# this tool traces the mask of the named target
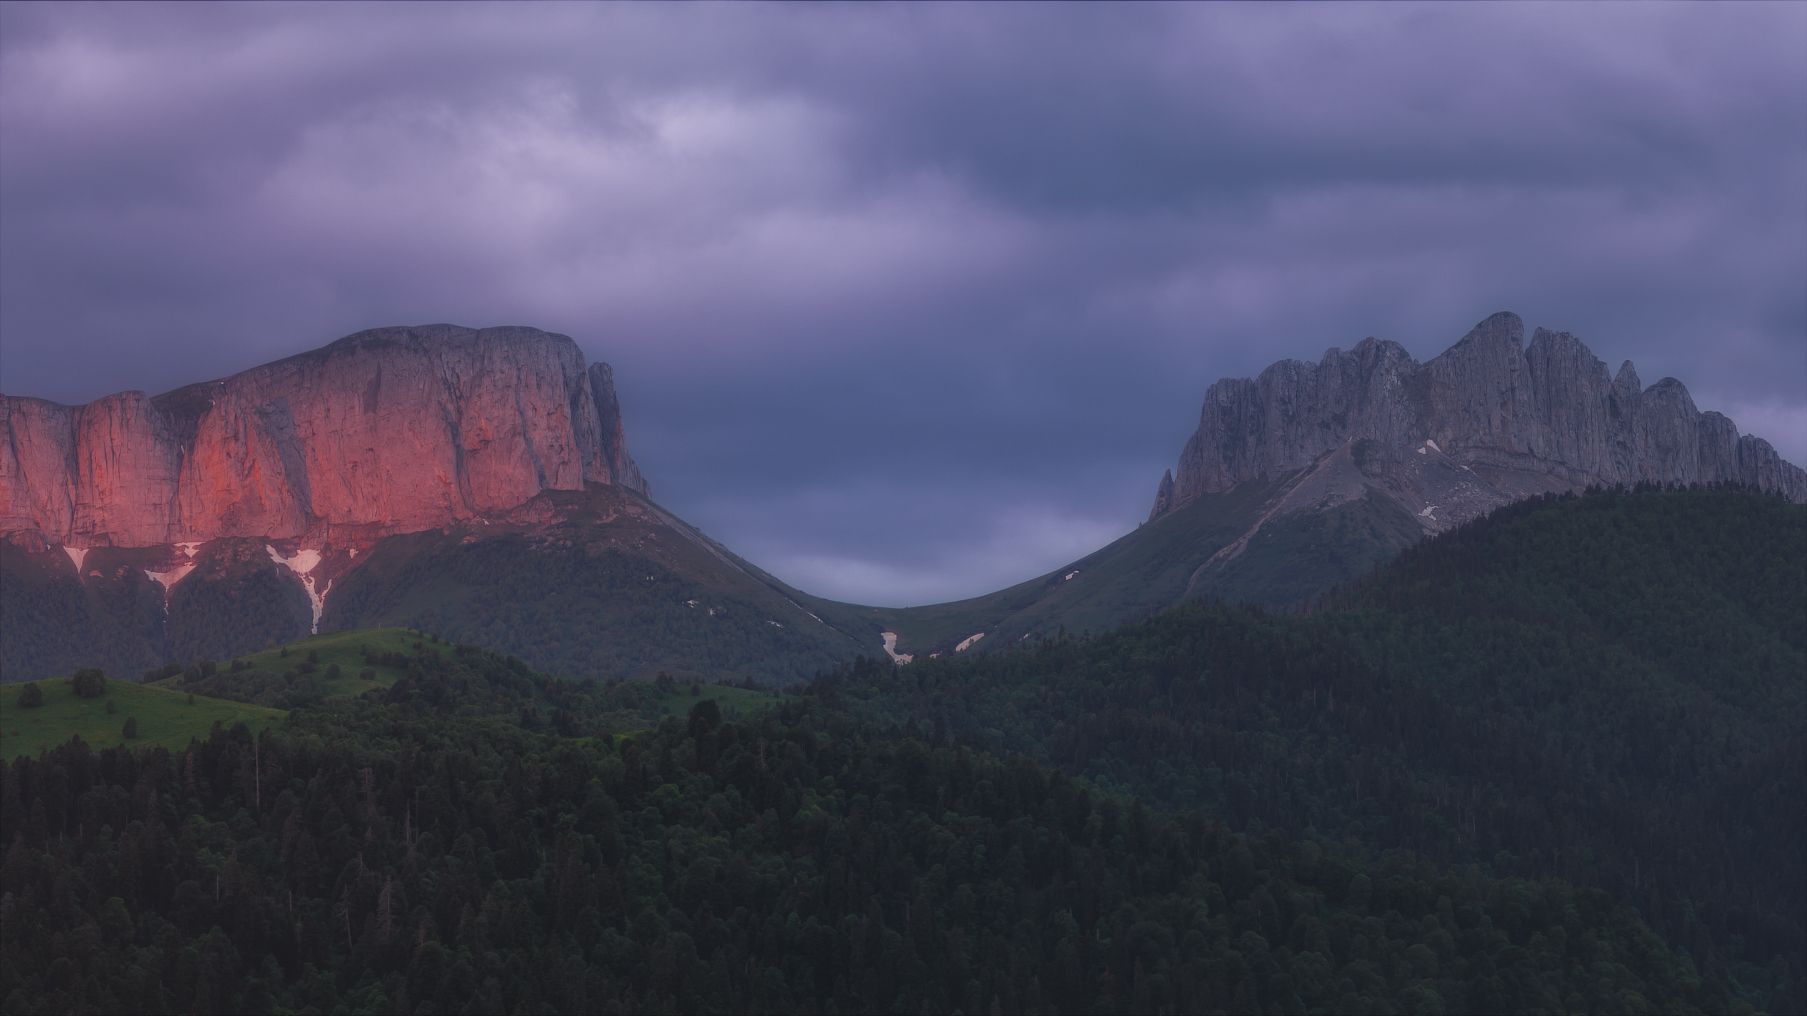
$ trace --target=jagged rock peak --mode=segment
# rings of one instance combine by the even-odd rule
[[[1152,521],[1166,513],[1169,509],[1173,498],[1174,482],[1172,470],[1165,470],[1162,478],[1157,487],[1157,495],[1147,521]]]
[[[1624,360],[1614,378],[1615,388],[1637,392],[1642,392],[1642,383],[1634,364],[1630,359]]]
[[[1245,481],[1289,475],[1311,465],[1327,453],[1361,440],[1385,461],[1411,465],[1420,448],[1434,448],[1455,467],[1467,471],[1495,504],[1542,490],[1573,489],[1593,484],[1653,482],[1739,482],[1782,492],[1796,501],[1807,500],[1807,475],[1759,438],[1739,435],[1733,423],[1717,413],[1701,414],[1680,382],[1667,378],[1644,390],[1629,360],[1615,374],[1571,333],[1539,328],[1526,347],[1523,321],[1514,313],[1501,311],[1483,320],[1443,353],[1420,365],[1396,344],[1368,338],[1346,353],[1332,347],[1317,364],[1283,359],[1251,379],[1221,379],[1207,389],[1198,428],[1187,442],[1170,485],[1163,480],[1151,519],[1209,493],[1227,490]]]
[[[1477,324],[1448,352],[1470,344],[1485,346],[1509,345],[1515,348],[1523,345],[1524,323],[1517,314],[1509,311],[1498,311]]]
[[[366,330],[311,351],[151,398],[132,390],[78,407],[26,397],[0,395],[0,535],[27,532],[70,546],[150,546],[228,536],[288,538],[329,526],[366,526],[382,532],[416,531],[511,509],[545,489],[579,489],[588,483],[611,483],[646,494],[646,485],[626,448],[612,373],[602,363],[586,369],[583,353],[569,337],[525,327],[473,328],[439,324]]]

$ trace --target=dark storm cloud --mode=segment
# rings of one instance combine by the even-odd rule
[[[1687,380],[1699,401],[1807,459],[1807,20],[1801,5],[1119,6],[28,6],[0,5],[0,388],[78,402],[124,386],[156,390],[245,367],[378,323],[528,323],[565,332],[617,368],[633,446],[663,502],[788,579],[825,594],[892,603],[973,594],[1058,565],[1134,525],[1191,427],[1207,383],[1376,334],[1430,357],[1493,309],[1578,333],[1604,358]]]

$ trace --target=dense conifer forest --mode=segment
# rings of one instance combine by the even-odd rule
[[[351,696],[308,697],[259,737],[235,727],[179,750],[65,746],[0,764],[0,1007],[6,1011],[1085,1012],[1798,1011],[1801,1007],[1807,718],[1807,509],[1743,491],[1603,492],[1520,505],[1419,549],[1304,615],[1200,604],[1092,639],[1051,638],[1022,652],[894,666],[865,659],[781,696],[696,697],[685,716],[653,720],[682,684],[563,682],[486,651],[422,644],[380,661],[396,680]],[[231,692],[230,667],[195,674],[214,695]]]
[[[1167,807],[1199,807],[1240,828],[1257,823],[1531,877],[1553,876],[1609,890],[1759,1005],[1801,1012],[1807,943],[1807,864],[1800,847],[1807,824],[1807,507],[1734,489],[1675,491],[1607,491],[1524,502],[1419,548],[1305,616],[1202,603],[1091,640],[1051,639],[1026,654],[917,663],[895,677],[849,669],[839,691],[866,712],[992,751],[1021,751],[1090,782]]]

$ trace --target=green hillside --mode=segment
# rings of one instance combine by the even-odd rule
[[[620,488],[596,484],[583,491],[546,491],[506,516],[454,528],[388,537],[359,555],[351,571],[330,577],[321,632],[406,627],[515,654],[535,666],[578,679],[652,678],[663,672],[681,680],[795,683],[860,654],[881,652],[878,624],[848,605],[811,601],[645,499]],[[174,664],[184,668],[208,658],[221,664],[306,635],[312,617],[307,597],[294,575],[272,561],[262,539],[216,539],[202,547],[169,598],[145,574],[168,561],[167,548],[89,550],[80,575],[62,549],[0,544],[0,680],[33,679],[91,666],[131,677]]]
[[[225,729],[242,722],[255,732],[279,722],[285,714],[280,710],[120,681],[107,681],[102,697],[79,698],[68,680],[50,679],[31,683],[44,697],[41,705],[29,708],[18,705],[27,683],[7,684],[0,692],[0,757],[32,756],[78,737],[95,749],[118,746],[184,748],[191,739],[206,740],[216,725]],[[122,734],[127,719],[137,720],[137,737],[129,740]]]
[[[177,679],[263,696],[288,663],[379,659],[391,672],[355,692],[311,695],[259,740],[225,728],[180,758],[68,742],[30,758],[0,758],[0,892],[17,902],[0,912],[5,1011],[774,1011],[1785,1012],[1802,1010],[1807,778],[1807,508],[1743,491],[1602,492],[1530,502],[1425,545],[1303,615],[1197,603],[1091,638],[1037,638],[1023,652],[951,657],[895,668],[869,658],[782,694],[664,680],[560,681],[508,656],[392,631],[344,632]]]
[[[405,626],[514,655],[549,672],[580,678],[654,678],[661,672],[681,680],[794,683],[858,654],[879,652],[878,628],[841,605],[823,604],[805,609],[802,595],[732,555],[654,505],[614,488],[594,488],[586,492],[544,492],[545,513],[534,525],[420,533],[386,539],[332,593],[322,625],[327,629]]]
[[[1196,572],[1185,593],[1190,598],[1208,597],[1275,608],[1299,606],[1340,585],[1365,576],[1424,538],[1422,526],[1395,502],[1370,491],[1362,497],[1321,511],[1299,512],[1266,522],[1246,543],[1240,553],[1207,563]]]
[[[1734,1000],[1604,894],[1555,880],[1502,877],[1303,837],[1238,833],[1202,814],[1167,815],[1096,791],[1020,756],[1000,757],[873,726],[838,709],[832,691],[734,718],[714,699],[629,738],[602,737],[621,694],[664,696],[656,683],[555,682],[490,652],[421,650],[392,687],[297,709],[283,731],[255,743],[242,732],[221,732],[185,758],[69,747],[0,767],[0,828],[12,846],[0,873],[6,1011],[971,1012],[1395,1011],[1727,1011]]]
[[[1247,608],[1194,605],[1092,640],[1052,640],[1025,653],[929,661],[852,680],[836,690],[871,715],[991,751],[1025,753],[1104,787],[1169,806],[1202,808],[1239,826],[1328,835],[1524,875],[1551,875],[1610,891],[1760,1005],[1798,1011],[1807,1001],[1807,860],[1799,850],[1807,793],[1807,508],[1770,496],[1723,490],[1594,494],[1532,501],[1414,549],[1376,576],[1332,597],[1332,607],[1310,616],[1271,615]]]
[[[1091,555],[1037,578],[991,594],[955,602],[906,608],[863,608],[863,615],[882,629],[897,632],[899,651],[925,656],[952,653],[960,642],[981,631],[985,637],[968,648],[983,654],[1011,648],[1037,637],[1105,631],[1192,599],[1212,598],[1277,607],[1296,606],[1342,583],[1363,576],[1422,538],[1422,527],[1395,504],[1373,493],[1323,511],[1297,512],[1257,526],[1273,498],[1287,489],[1294,476],[1267,482],[1250,482],[1224,493],[1207,495],[1144,525]],[[1253,530],[1245,544],[1232,546]]]
[[[370,629],[318,635],[227,661],[201,661],[184,667],[172,665],[156,672],[155,686],[286,708],[330,698],[356,696],[374,688],[389,687],[405,672],[413,653],[443,654],[452,648],[430,636],[404,629]]]
[[[183,692],[202,692],[222,699],[288,708],[319,707],[323,714],[336,715],[369,707],[399,685],[401,695],[413,694],[419,682],[409,683],[410,676],[477,669],[496,679],[508,675],[516,718],[562,725],[578,712],[596,719],[585,733],[601,737],[640,733],[671,717],[684,717],[700,702],[711,701],[725,718],[748,718],[773,707],[781,698],[769,691],[660,676],[651,681],[571,682],[538,672],[519,661],[472,646],[451,644],[409,629],[372,629],[321,634],[225,663],[192,665],[155,680],[153,687]],[[484,691],[473,698],[465,712],[498,709],[494,692]]]
[[[83,575],[79,575],[70,559],[60,551],[32,554],[13,542],[0,540],[0,682],[43,678],[95,666],[113,674],[135,676],[163,662],[162,589],[146,578],[132,552],[103,547],[90,552],[84,560]]]
[[[977,646],[986,651],[1015,646],[1031,636],[1105,630],[1130,620],[1138,620],[1183,600],[1195,571],[1214,554],[1250,528],[1279,484],[1249,483],[1223,494],[1207,495],[1132,532],[1100,550],[1065,567],[1001,591],[962,601],[907,608],[865,608],[869,617],[883,629],[898,632],[900,650],[926,656],[932,652],[950,653],[960,641],[980,631],[987,634]]]

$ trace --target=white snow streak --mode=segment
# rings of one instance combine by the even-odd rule
[[[308,596],[312,610],[311,632],[317,634],[324,607],[325,598],[331,587],[330,579],[324,587],[316,589],[316,581],[310,573],[320,564],[321,554],[319,550],[304,549],[289,557],[284,557],[273,547],[266,545],[266,550],[272,561],[289,569],[299,578]]]
[[[89,551],[87,548],[77,548],[65,546],[62,548],[72,562],[79,576],[85,559]]]
[[[965,651],[980,640],[985,636],[985,632],[979,632],[968,637],[957,644],[954,651],[957,653]]]
[[[159,572],[145,569],[144,574],[151,580],[162,586],[165,590],[165,596],[166,604],[170,592],[174,585],[178,583],[195,569],[195,564],[184,564],[168,570]]]

